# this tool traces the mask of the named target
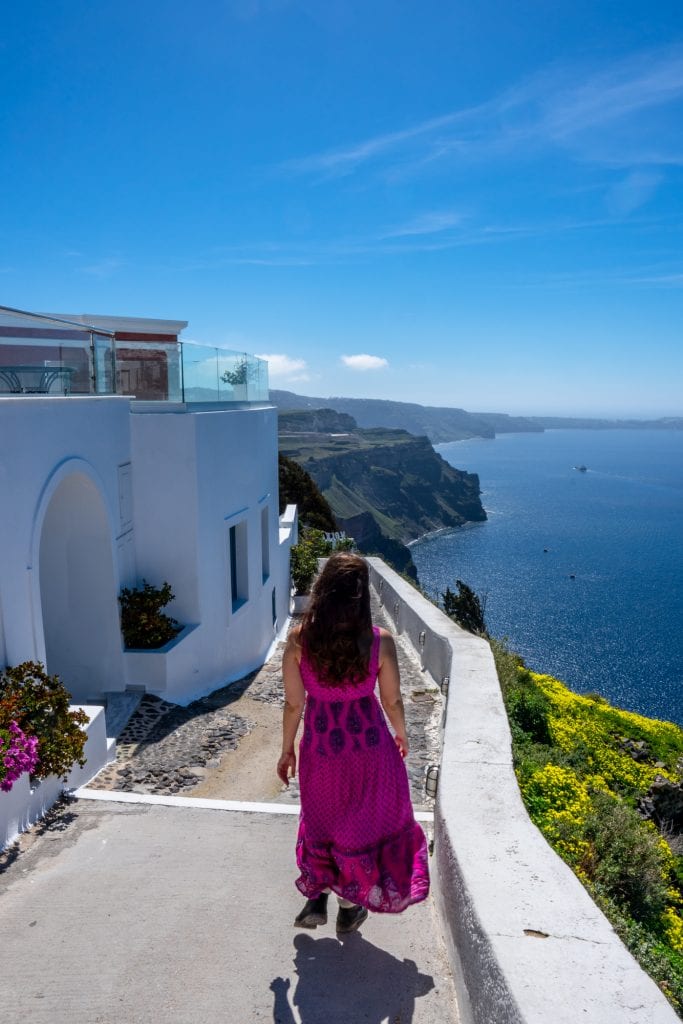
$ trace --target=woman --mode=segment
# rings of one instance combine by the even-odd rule
[[[308,900],[294,922],[297,927],[313,928],[327,921],[327,892],[336,892],[340,905],[337,920],[337,933],[353,932],[366,918],[369,911],[398,913],[427,896],[429,887],[426,839],[413,814],[405,765],[408,745],[395,644],[389,632],[371,625],[368,567],[363,559],[350,553],[332,554],[314,585],[310,606],[301,626],[290,631],[283,658],[285,701],[283,717],[283,747],[276,771],[285,785],[296,772],[295,739],[304,706],[304,731],[299,753],[301,813],[297,843],[297,862],[301,873],[295,884]],[[380,701],[394,732],[393,737],[373,691],[378,680]]]

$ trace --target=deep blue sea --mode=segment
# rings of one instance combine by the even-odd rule
[[[578,692],[598,691],[617,706],[683,724],[683,432],[634,430],[554,430],[539,434],[502,435],[493,440],[474,440],[438,445],[436,450],[455,467],[478,473],[488,521],[424,538],[410,547],[423,588],[433,597],[460,578],[484,598],[488,629],[495,637],[506,638],[532,669],[553,675]],[[588,472],[579,472],[573,467],[585,464]]]

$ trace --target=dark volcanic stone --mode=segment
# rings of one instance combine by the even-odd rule
[[[683,783],[676,784],[658,775],[645,796],[639,802],[638,809],[643,816],[655,822],[658,827],[676,835],[683,833]]]

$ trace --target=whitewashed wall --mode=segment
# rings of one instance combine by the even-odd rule
[[[118,623],[117,597],[121,573],[118,544],[121,535],[118,467],[130,461],[129,399],[81,397],[20,398],[0,397],[0,605],[5,663],[14,664],[27,660],[43,661],[51,672],[62,674],[66,686],[77,699],[124,687],[123,652]]]
[[[138,575],[159,586],[166,579],[174,589],[175,601],[168,611],[182,623],[194,626],[170,656],[183,661],[184,683],[170,672],[164,696],[181,703],[240,676],[261,664],[275,637],[271,595],[275,586],[277,627],[284,625],[288,607],[288,544],[280,545],[278,514],[277,415],[273,407],[245,407],[229,409],[182,410],[168,406],[157,412],[147,405],[131,416],[132,444],[132,487]],[[231,525],[246,526],[247,599],[233,611],[230,582],[229,531]],[[270,573],[266,582],[262,578],[261,510],[267,509]],[[140,671],[140,658],[130,659],[129,684],[145,682],[135,674]]]
[[[127,397],[0,398],[0,653],[4,665],[35,659],[60,676],[76,700],[92,699],[135,684],[182,703],[235,679],[261,664],[289,613],[289,549],[296,528],[278,521],[277,412],[269,406],[201,410],[196,407],[133,405]],[[134,585],[144,578],[156,585],[168,579],[177,597],[169,612],[188,628],[168,650],[141,655],[122,651],[117,598],[121,586]],[[234,610],[230,589],[229,528],[237,523],[246,537],[244,590],[248,598]],[[263,523],[268,554],[268,576],[263,579]]]

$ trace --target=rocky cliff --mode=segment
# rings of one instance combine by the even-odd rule
[[[399,559],[406,562],[399,568],[412,573],[408,549],[396,548],[430,531],[461,525],[468,521],[481,521],[487,518],[480,501],[479,476],[455,469],[437,454],[426,437],[416,437],[403,430],[355,430],[343,435],[317,434],[280,434],[280,449],[282,453],[298,462],[314,480],[331,507],[340,526],[356,539],[362,551],[383,551],[395,565]]]

